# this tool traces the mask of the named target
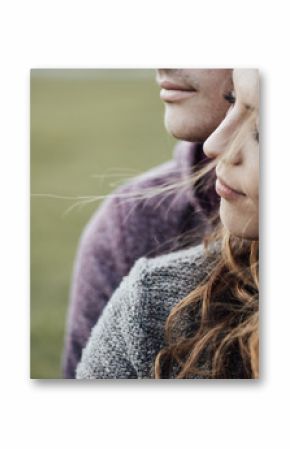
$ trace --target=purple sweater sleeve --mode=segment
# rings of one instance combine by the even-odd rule
[[[72,282],[65,348],[63,362],[64,378],[74,378],[76,366],[80,359],[82,351],[90,335],[91,329],[99,317],[104,307],[125,274],[127,274],[130,268],[126,259],[121,212],[118,198],[108,198],[103,204],[88,224],[82,234],[76,258]]]

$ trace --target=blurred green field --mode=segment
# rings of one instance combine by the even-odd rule
[[[118,182],[171,158],[174,141],[166,132],[163,125],[163,106],[159,98],[159,90],[155,82],[154,70],[101,70],[32,70],[31,75],[31,280],[31,378],[60,378],[65,325],[73,263],[80,234],[86,222],[98,206],[99,202],[75,208],[68,212],[69,207],[76,204],[78,195],[103,195],[109,193]],[[44,194],[72,197],[72,200],[40,196]]]

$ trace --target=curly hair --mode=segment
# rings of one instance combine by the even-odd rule
[[[159,379],[168,377],[174,363],[178,368],[176,378],[188,378],[195,376],[206,378],[257,378],[259,374],[259,344],[258,321],[259,303],[258,296],[259,246],[258,241],[248,241],[231,236],[227,231],[222,230],[218,233],[221,240],[221,247],[220,256],[215,262],[214,268],[204,281],[186,297],[174,307],[167,319],[165,327],[166,346],[158,354],[154,363],[154,378]],[[185,315],[194,317],[199,324],[192,334],[180,335],[180,324]],[[235,364],[241,364],[242,368],[237,374]],[[215,239],[219,240],[216,234]]]

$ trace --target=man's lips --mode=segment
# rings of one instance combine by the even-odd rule
[[[167,80],[163,80],[163,81],[159,83],[160,87],[167,90],[171,90],[190,91],[195,91],[196,93],[196,89],[192,86],[190,86],[186,84],[181,84],[177,83]]]
[[[216,182],[216,191],[219,196],[228,200],[235,200],[242,197],[243,197],[247,196],[242,192],[234,189],[228,185],[219,177],[217,177]]]
[[[180,101],[193,95],[197,93],[196,89],[191,86],[186,85],[182,85],[171,81],[165,80],[161,82],[160,83],[161,90],[160,93],[160,97],[163,101],[168,102],[173,102]]]

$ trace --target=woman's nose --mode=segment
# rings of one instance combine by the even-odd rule
[[[241,124],[241,117],[238,109],[233,107],[226,116],[215,131],[212,133],[204,143],[203,149],[207,157],[213,159],[218,158],[227,159],[227,162],[235,165],[240,163],[241,154],[237,138]]]
[[[230,165],[240,165],[243,159],[242,152],[243,154],[241,143],[235,134],[231,133],[223,132],[223,130],[218,128],[205,142],[203,148],[204,152],[208,158],[216,159],[217,158],[224,163]]]
[[[213,159],[218,157],[221,156],[228,146],[229,142],[229,136],[223,131],[225,130],[220,128],[222,127],[218,127],[207,139],[204,143],[203,148],[203,150],[207,157]]]

